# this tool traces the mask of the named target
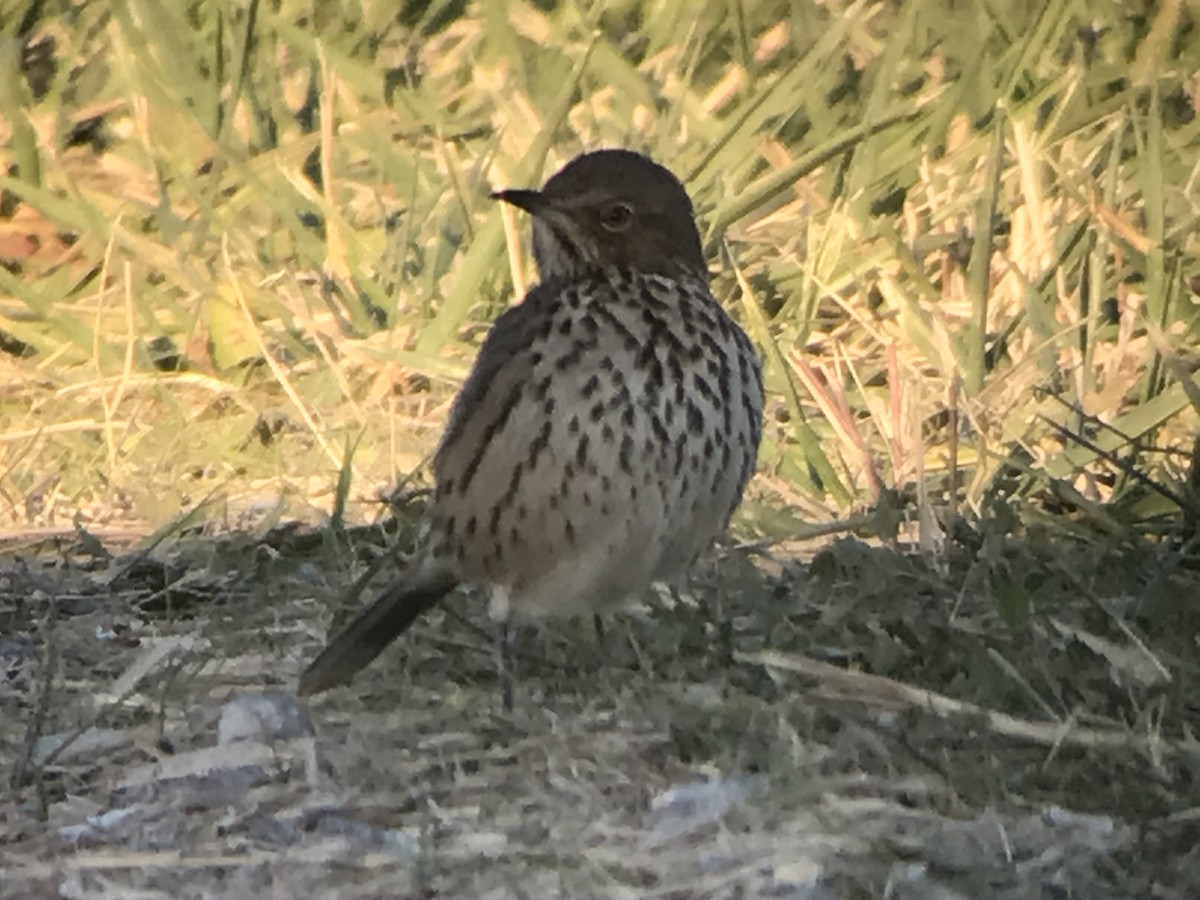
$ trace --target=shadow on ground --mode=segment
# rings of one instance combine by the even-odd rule
[[[197,537],[151,552],[112,556],[81,537],[0,560],[0,761],[8,782],[0,813],[1,897],[99,896],[245,897],[268,891],[295,896],[600,897],[1193,897],[1200,877],[1196,784],[1200,760],[1197,678],[1200,570],[1194,550],[1039,532],[1011,535],[966,534],[943,563],[845,538],[802,562],[782,552],[727,549],[697,573],[685,591],[663,591],[640,610],[613,620],[600,642],[588,621],[526,629],[517,642],[515,706],[502,707],[492,627],[478,598],[459,596],[423,620],[352,686],[301,704],[291,694],[299,669],[319,649],[348,585],[381,546],[371,535],[281,531],[265,536]]]

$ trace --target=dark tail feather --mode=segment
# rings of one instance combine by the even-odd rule
[[[312,695],[349,682],[353,676],[372,662],[393,640],[407,629],[418,616],[435,604],[457,584],[456,579],[446,573],[422,577],[418,574],[414,583],[410,574],[405,574],[388,585],[374,602],[333,638],[299,678],[298,693],[302,696]]]

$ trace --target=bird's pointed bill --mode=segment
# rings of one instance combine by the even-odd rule
[[[545,210],[549,204],[541,191],[528,189],[507,189],[491,193],[491,197],[511,204],[532,214],[537,215]]]

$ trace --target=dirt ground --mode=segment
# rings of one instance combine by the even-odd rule
[[[0,557],[0,897],[384,897],[1193,898],[1200,893],[1200,691],[1200,568],[1194,546],[1037,533],[970,533],[939,561],[846,538],[816,548],[723,548],[683,589],[664,590],[596,635],[591,622],[555,622],[521,630],[515,644],[513,709],[503,707],[494,632],[479,598],[462,594],[425,618],[351,686],[301,703],[293,693],[296,676],[346,610],[346,589],[383,545],[379,536],[282,529],[267,535],[196,536],[138,553],[83,533],[10,540]]]

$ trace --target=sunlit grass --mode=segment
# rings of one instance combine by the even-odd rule
[[[1196,40],[1177,4],[1163,4],[1142,20],[1111,4],[865,3],[732,4],[698,13],[680,0],[582,7],[574,4],[407,5],[400,16],[349,1],[321,6],[218,3],[177,8],[134,1],[49,5],[0,59],[3,187],[0,378],[0,516],[14,525],[130,517],[161,524],[215,489],[260,504],[271,494],[290,515],[325,516],[342,497],[348,517],[424,459],[486,323],[511,301],[526,229],[486,197],[494,186],[534,184],[581,149],[616,144],[648,151],[689,181],[714,269],[714,289],[763,347],[772,406],[762,469],[742,527],[770,537],[877,502],[886,488],[926,496],[938,512],[979,513],[993,491],[1035,508],[1048,487],[1087,520],[1094,501],[1127,524],[1146,517],[1145,488],[1096,454],[1114,454],[1159,484],[1184,482],[1196,423],[1194,304],[1200,136]]]

